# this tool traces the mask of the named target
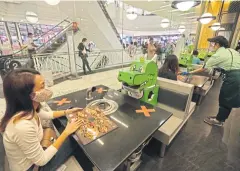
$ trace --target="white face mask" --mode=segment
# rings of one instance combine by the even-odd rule
[[[31,97],[33,101],[37,102],[41,103],[39,102],[43,102],[47,101],[52,97],[53,93],[51,90],[45,89],[43,89],[41,90],[31,94]]]

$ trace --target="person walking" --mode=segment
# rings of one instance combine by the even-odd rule
[[[212,125],[219,126],[223,126],[224,123],[226,119],[227,119],[231,112],[232,108],[239,108],[240,106],[240,55],[236,50],[229,48],[229,44],[227,39],[225,37],[221,36],[217,36],[209,39],[207,40],[211,43],[211,47],[216,53],[210,57],[210,58],[203,67],[194,71],[193,71],[189,73],[194,73],[203,71],[206,69],[220,68],[222,72],[223,76],[223,82],[222,86],[220,90],[219,99],[219,110],[217,116],[210,116],[204,119],[204,122],[209,124]]]
[[[128,47],[128,53],[131,58],[134,57],[134,56],[136,52],[136,47],[132,41]]]
[[[148,50],[147,59],[150,60],[154,57],[156,50],[156,46],[155,48],[152,36],[149,40],[149,43],[147,49]]]
[[[34,54],[36,54],[36,52],[35,48],[39,47],[35,44],[34,45],[33,39],[33,35],[32,33],[28,33],[27,46],[28,51],[29,59],[26,64],[26,68],[33,68],[34,70],[34,62],[32,56]]]
[[[83,70],[85,75],[87,74],[86,71],[86,65],[89,71],[89,72],[93,72],[92,71],[90,67],[87,59],[88,55],[87,56],[87,51],[90,52],[90,50],[86,48],[87,44],[87,39],[85,38],[83,38],[81,43],[79,43],[78,48],[79,52],[79,56],[81,57],[83,65]]]

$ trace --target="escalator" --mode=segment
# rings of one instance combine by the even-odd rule
[[[101,8],[104,14],[112,28],[121,44],[122,44],[122,41],[120,35],[117,30],[111,18],[108,13],[105,4],[106,6],[106,1],[98,0],[100,1],[96,1],[100,4],[99,5]]]
[[[41,42],[37,48],[36,49],[36,53],[53,53],[60,48],[65,44],[67,39],[67,34],[66,36],[67,31],[74,31],[74,33],[76,33],[80,30],[78,28],[73,30],[72,24],[71,20],[65,19],[59,23],[49,30],[43,34],[34,39],[34,42]],[[25,47],[20,50],[12,54],[1,56],[0,57],[0,70],[2,76],[3,74],[8,72],[14,69],[19,68],[27,63],[28,59],[28,51],[27,47]],[[49,37],[49,33],[53,31],[56,27],[60,27],[59,32],[54,32],[54,36]],[[42,39],[46,39],[47,37],[47,41],[42,41]]]
[[[59,23],[49,30],[41,35],[35,38],[34,39],[34,43],[38,45],[38,46],[36,49],[36,53],[52,53],[62,46],[66,41],[67,37],[66,36],[66,32],[70,30],[72,30],[72,23],[70,20],[66,19],[65,19]],[[28,57],[28,54],[27,45],[20,50],[12,54],[1,56],[0,57],[13,57],[16,59],[21,58]],[[55,28],[56,28],[60,28],[57,33],[55,30],[54,32]],[[78,30],[73,31],[76,33]],[[54,36],[51,35],[55,34],[54,35]]]

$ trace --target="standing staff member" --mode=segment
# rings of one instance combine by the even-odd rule
[[[217,116],[211,116],[204,119],[204,123],[205,122],[211,125],[222,126],[225,121],[228,117],[231,112],[232,108],[236,108],[240,107],[240,54],[236,51],[233,49],[229,49],[229,44],[226,38],[222,36],[217,36],[215,37],[207,40],[211,43],[211,46],[216,52],[207,62],[205,66],[202,68],[192,72],[193,73],[201,71],[205,70],[203,69],[205,68],[209,69],[216,68],[221,68],[224,75],[223,83],[220,91],[219,98],[219,110]]]
[[[90,73],[91,72],[92,72],[87,59],[88,55],[87,56],[87,51],[90,52],[90,50],[86,48],[87,44],[87,39],[85,38],[83,38],[81,43],[79,43],[78,48],[79,52],[79,56],[81,57],[83,65],[83,69],[85,76],[86,74],[86,65],[87,67]]]

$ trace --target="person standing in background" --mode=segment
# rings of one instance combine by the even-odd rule
[[[85,75],[87,74],[86,71],[86,65],[89,71],[89,72],[93,72],[92,71],[90,67],[87,59],[88,55],[87,56],[87,51],[90,52],[90,50],[86,48],[87,44],[87,39],[85,38],[83,38],[81,43],[79,43],[78,48],[79,52],[79,56],[81,57],[83,65],[83,70]]]
[[[134,45],[132,41],[128,47],[128,53],[131,58],[135,55],[134,54],[135,50]]]
[[[156,47],[154,46],[153,39],[154,38],[150,37],[148,46],[147,51],[148,49],[147,59],[150,60],[154,57],[156,51]]]
[[[192,64],[195,64],[200,65],[201,62],[199,58],[198,59],[198,54],[199,54],[197,50],[194,50],[192,54]]]
[[[147,42],[146,42],[142,44],[142,52],[144,56],[147,52],[147,45],[148,47]]]
[[[162,52],[162,48],[160,43],[158,43],[156,47],[156,50],[157,60],[160,61],[161,66],[163,63]]]
[[[27,45],[29,58],[31,58],[27,61],[26,66],[26,68],[34,68],[34,62],[32,58],[32,55],[35,54],[36,54],[36,52],[35,48],[39,47],[38,46],[34,44],[33,39],[33,35],[32,33],[28,33]]]

